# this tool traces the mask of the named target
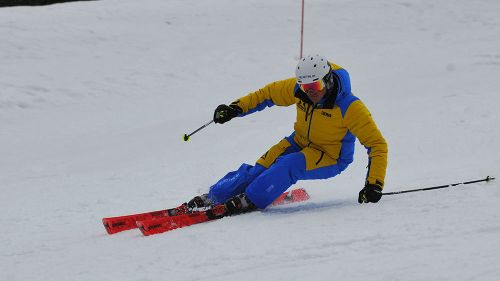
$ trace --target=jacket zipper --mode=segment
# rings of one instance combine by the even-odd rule
[[[316,108],[316,104],[315,104],[312,109],[311,114],[311,118],[310,116],[308,128],[307,138],[309,142],[307,146],[310,146],[311,143],[310,138],[310,133],[312,121],[314,110]],[[306,113],[306,122],[307,120],[307,114],[309,110],[309,107]]]
[[[318,165],[321,161],[324,155],[324,153],[325,152],[321,151],[321,155],[319,159],[315,164]]]

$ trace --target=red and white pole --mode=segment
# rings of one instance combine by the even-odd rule
[[[304,4],[305,0],[302,0],[302,4],[301,19],[301,31],[300,48],[300,58],[304,57],[303,56],[303,43],[304,25]]]

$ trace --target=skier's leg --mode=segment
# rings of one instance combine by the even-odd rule
[[[299,152],[279,157],[273,165],[263,172],[249,185],[245,192],[246,195],[258,208],[263,209],[274,201],[276,198],[299,180],[314,179],[324,179],[333,177],[341,173],[347,167],[349,163],[339,161],[338,162],[321,151],[308,147]]]
[[[252,166],[248,164],[242,164],[238,170],[229,173],[212,186],[210,188],[208,195],[209,200],[214,203],[224,203],[229,199],[239,194],[243,193],[251,182],[270,166],[271,166],[280,155],[285,155],[294,152],[299,151],[300,149],[293,140],[293,135],[283,139],[277,144],[270,148],[257,162],[255,166]]]
[[[211,186],[208,194],[208,198],[213,204],[223,203],[230,198],[236,195],[241,193],[245,190],[249,183],[265,170],[264,166],[258,165],[252,166],[248,164],[242,164],[238,170],[230,172],[222,178],[215,184]]]

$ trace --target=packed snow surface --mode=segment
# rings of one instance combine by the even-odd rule
[[[184,143],[181,137],[209,121],[217,104],[230,102],[273,81],[291,77],[299,55],[300,23],[300,1],[105,0],[38,7],[0,8],[0,195],[0,280],[18,281],[33,280],[140,281],[151,280],[467,280],[494,281],[500,277],[500,180],[445,189],[384,197],[378,204],[358,205],[356,196],[364,183],[367,161],[366,149],[358,143],[354,162],[342,175],[330,180],[297,182],[312,194],[309,201],[145,237],[136,230],[107,236],[100,218],[173,207],[201,193],[220,178],[244,162],[251,164],[268,148],[293,131],[294,107],[276,107],[221,125],[212,124]],[[500,176],[500,113],[500,2],[496,0],[468,1],[391,1],[309,0],[305,7],[305,53],[321,53],[350,71],[353,92],[368,106],[390,146],[385,192]]]

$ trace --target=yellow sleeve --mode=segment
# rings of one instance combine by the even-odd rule
[[[287,106],[295,104],[294,90],[296,83],[296,78],[289,78],[289,79],[277,81],[269,84],[264,87],[241,98],[231,103],[240,107],[243,111],[243,113],[248,113],[252,112],[256,110],[261,110],[268,106],[276,105],[281,106]]]
[[[387,163],[388,145],[374,121],[369,111],[364,104],[360,100],[356,100],[350,105],[345,114],[344,121],[347,127],[360,141],[368,150],[369,158],[369,162],[367,178],[367,182],[371,184],[378,184],[383,188],[386,173]]]

